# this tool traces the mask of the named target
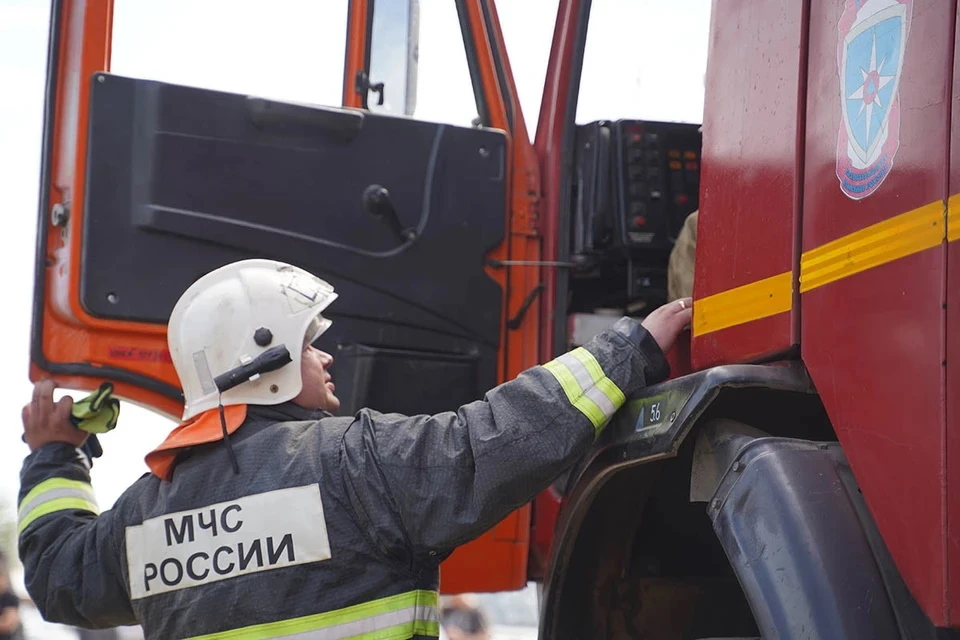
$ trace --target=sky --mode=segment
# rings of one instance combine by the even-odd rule
[[[115,0],[112,73],[300,102],[337,105],[340,100],[347,0],[270,0],[271,11],[263,11],[263,0]],[[0,503],[9,514],[17,501],[19,467],[28,450],[21,440],[20,409],[30,398],[28,371],[35,228],[37,212],[49,3],[44,0],[0,0],[0,209],[4,214],[6,244],[0,256],[7,275],[2,325],[6,336],[5,360],[0,377],[7,399],[0,407]],[[585,56],[577,122],[624,118],[701,122],[710,8],[710,0],[594,0]],[[451,0],[420,0],[420,44],[415,118],[467,126],[477,116],[455,9]],[[528,130],[534,133],[558,0],[498,0],[498,11]],[[101,509],[109,508],[124,490],[147,470],[142,459],[175,425],[166,418],[124,402],[118,429],[100,438],[106,453],[93,466],[93,483]]]

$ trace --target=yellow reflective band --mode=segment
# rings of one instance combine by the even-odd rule
[[[81,491],[87,493],[93,501],[94,493],[92,485],[87,482],[55,477],[45,480],[34,487],[20,502],[18,508],[22,515],[23,510],[40,496],[53,490],[64,489],[71,489]]]
[[[947,237],[950,242],[960,239],[960,195],[954,195],[949,198],[948,203],[948,209],[947,216],[948,220],[947,227]]]
[[[90,512],[97,516],[99,512],[96,504],[86,500],[78,498],[57,498],[43,503],[39,506],[33,509],[24,517],[20,520],[18,528],[18,535],[22,533],[31,523],[41,517],[58,511],[71,510],[81,510]]]
[[[582,363],[591,377],[594,383],[598,383],[600,380],[605,378],[603,371],[595,357],[583,347],[578,347],[569,353]]]
[[[599,433],[605,425],[608,419],[604,412],[596,403],[597,402],[583,394],[577,401],[573,403],[573,406],[586,416],[594,427],[595,431]]]
[[[716,331],[748,322],[780,314],[791,310],[793,294],[792,274],[787,272],[694,301],[693,335],[697,337]]]
[[[340,638],[339,637],[335,640],[408,640],[413,636],[422,636],[438,638],[440,634],[440,629],[439,622],[422,622],[416,621],[412,633],[410,627],[405,624],[399,625],[368,634],[364,634]],[[312,640],[313,636],[302,636]]]
[[[582,394],[582,390],[573,375],[564,365],[555,360],[542,365],[558,380],[570,403],[575,405],[577,401]]]
[[[580,347],[543,365],[558,381],[571,404],[588,418],[598,435],[613,415],[625,403],[625,396],[616,384],[605,375],[598,361],[588,350]]]
[[[31,523],[41,517],[61,510],[78,509],[98,514],[95,495],[92,487],[89,483],[65,478],[51,478],[40,483],[31,490],[20,502],[18,510],[18,532],[22,533]]]
[[[296,635],[299,640],[404,640],[414,635],[439,636],[439,615],[438,608],[439,596],[436,592],[417,590],[325,613],[312,615],[193,637],[188,640],[259,640]]]
[[[939,200],[864,228],[803,253],[800,262],[799,290],[801,294],[870,269],[938,246],[945,240],[952,242],[960,239],[960,193],[949,197],[946,203]],[[793,280],[790,271],[697,300],[694,305],[693,336],[698,336],[792,310]]]
[[[616,409],[622,407],[626,400],[626,399],[622,391],[608,378],[605,377],[597,382],[597,387],[606,397],[610,399]]]
[[[946,233],[944,227],[945,211],[943,201],[938,201],[870,226],[806,252],[801,256],[800,277],[800,292],[804,293],[816,288],[904,257],[929,249],[942,243]]]
[[[621,390],[604,374],[599,363],[591,353],[582,347],[578,347],[571,352],[571,355],[579,360],[587,370],[598,389],[609,399],[617,410],[625,403],[625,397]]]

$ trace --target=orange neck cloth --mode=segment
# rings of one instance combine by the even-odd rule
[[[218,409],[212,409],[198,415],[174,429],[160,445],[146,455],[145,462],[153,474],[163,480],[171,481],[177,456],[183,451],[194,446],[215,442],[223,439],[223,432]],[[231,405],[224,408],[224,416],[228,434],[234,434],[245,420],[247,413],[247,405]]]

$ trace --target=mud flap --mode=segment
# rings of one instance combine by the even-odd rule
[[[743,438],[743,426],[724,420],[705,426],[704,431],[734,431],[742,445],[730,453],[729,464],[707,506],[713,526],[738,577],[763,637],[769,638],[874,640],[941,637],[920,612],[893,566],[855,482],[840,445],[779,438]],[[704,442],[710,435],[701,434]]]

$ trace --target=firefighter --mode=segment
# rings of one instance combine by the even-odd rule
[[[19,546],[29,592],[46,619],[88,628],[141,624],[147,638],[261,638],[289,636],[316,638],[437,638],[439,564],[457,547],[475,538],[532,498],[587,451],[626,397],[669,375],[664,355],[691,318],[690,301],[682,300],[652,312],[641,325],[627,317],[587,344],[489,391],[483,399],[439,415],[406,416],[362,410],[352,417],[334,417],[339,404],[329,371],[334,359],[311,345],[331,324],[322,313],[337,295],[329,284],[298,268],[264,259],[229,264],[200,278],[179,298],[168,323],[168,343],[185,398],[184,421],[146,459],[149,471],[122,494],[113,508],[98,515],[85,454],[79,449],[86,436],[69,422],[71,399],[52,400],[53,382],[39,381],[22,415],[30,452],[22,467],[19,515]]]
[[[670,253],[668,265],[668,302],[692,297],[695,268],[696,245],[697,237],[698,211],[694,211],[687,217],[675,244]]]

